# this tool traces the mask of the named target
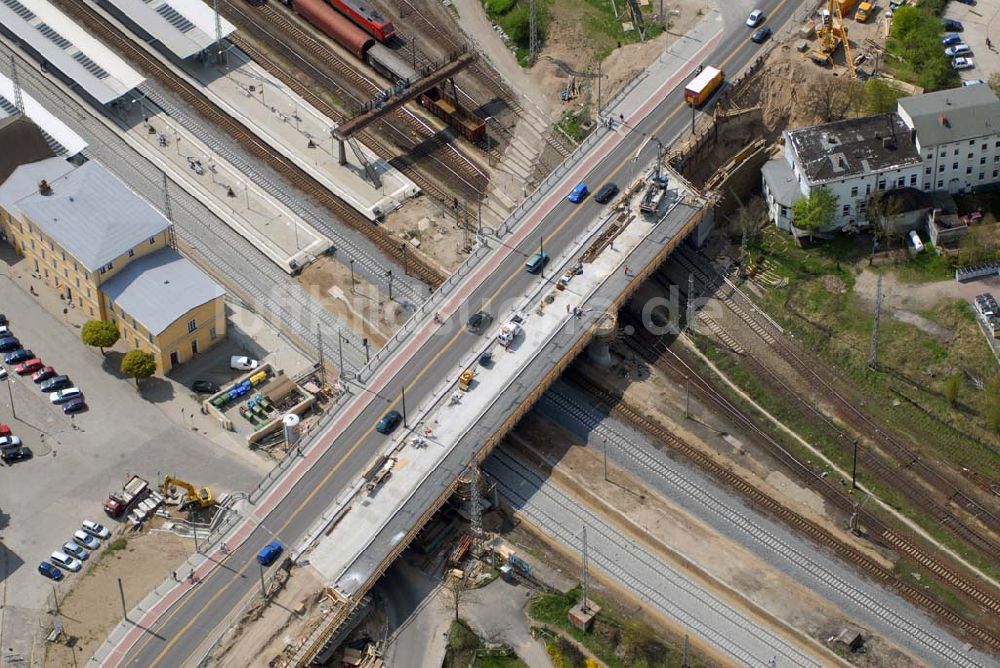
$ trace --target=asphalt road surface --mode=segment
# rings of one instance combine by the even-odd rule
[[[544,247],[554,257],[571,245],[579,227],[572,222],[597,218],[603,209],[590,198],[579,205],[569,204],[559,192],[560,201],[539,225],[537,234],[523,240],[466,299],[467,309],[460,309],[441,330],[446,333],[433,336],[396,370],[383,392],[373,396],[359,415],[337,435],[324,438],[325,452],[299,483],[293,486],[241,547],[227,555],[224,562],[148,628],[127,654],[125,665],[147,667],[184,665],[206,652],[221,626],[258,591],[258,567],[253,557],[274,536],[290,547],[304,536],[312,524],[359,475],[386,443],[386,437],[373,431],[375,423],[389,408],[399,408],[398,389],[405,386],[408,405],[420,405],[433,390],[439,378],[457,365],[482,339],[464,331],[464,317],[482,305],[495,306],[519,299],[539,277],[523,272],[524,259],[536,251],[543,235]],[[602,160],[595,165],[585,178],[592,190],[610,179],[624,184],[636,151],[653,135],[666,145],[688,129],[690,112],[683,103],[683,87],[699,62],[692,62],[677,87]],[[714,48],[701,61],[734,74],[757,55],[762,47],[749,42],[749,29],[743,24],[746,12],[727,2],[723,12],[722,33]],[[801,0],[758,2],[776,33],[802,6]],[[644,159],[653,158],[651,150]]]

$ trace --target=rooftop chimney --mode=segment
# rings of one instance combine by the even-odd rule
[[[44,196],[48,196],[52,194],[53,190],[46,180],[42,179],[39,183],[38,188],[40,194]]]
[[[947,127],[950,128],[950,123],[945,114],[943,112],[939,114],[939,122],[943,127]]]

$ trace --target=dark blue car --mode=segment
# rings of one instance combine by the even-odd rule
[[[5,363],[9,365],[19,363],[35,357],[34,353],[29,349],[19,349],[7,354],[4,359]]]
[[[283,551],[282,545],[277,541],[273,541],[260,550],[257,556],[257,560],[260,565],[266,567],[270,565],[280,556]]]
[[[41,574],[46,577],[55,581],[60,581],[63,577],[61,570],[48,562],[44,561],[39,564],[38,569]]]
[[[398,411],[393,410],[385,414],[377,424],[375,428],[380,434],[389,434],[397,428],[402,421],[402,416]]]
[[[20,348],[20,342],[16,337],[8,336],[0,339],[0,352],[6,352],[15,350]]]

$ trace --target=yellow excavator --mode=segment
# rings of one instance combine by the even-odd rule
[[[187,497],[184,505],[196,505],[202,509],[212,506],[216,502],[209,488],[205,487],[198,489],[190,483],[169,475],[164,478],[162,487],[163,493],[169,497],[172,487],[178,487],[184,489],[187,493]]]

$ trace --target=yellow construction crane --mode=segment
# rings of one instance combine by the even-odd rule
[[[207,508],[213,505],[215,501],[210,489],[206,487],[198,489],[190,483],[169,475],[164,478],[162,487],[163,493],[169,496],[172,487],[179,487],[187,491],[187,504],[196,504],[202,509]]]
[[[845,56],[848,69],[851,78],[856,80],[857,74],[853,60],[853,55],[850,47],[847,28],[844,24],[840,1],[834,3],[834,0],[830,0],[830,4],[836,6],[836,12],[841,40],[842,39],[845,51]]]

